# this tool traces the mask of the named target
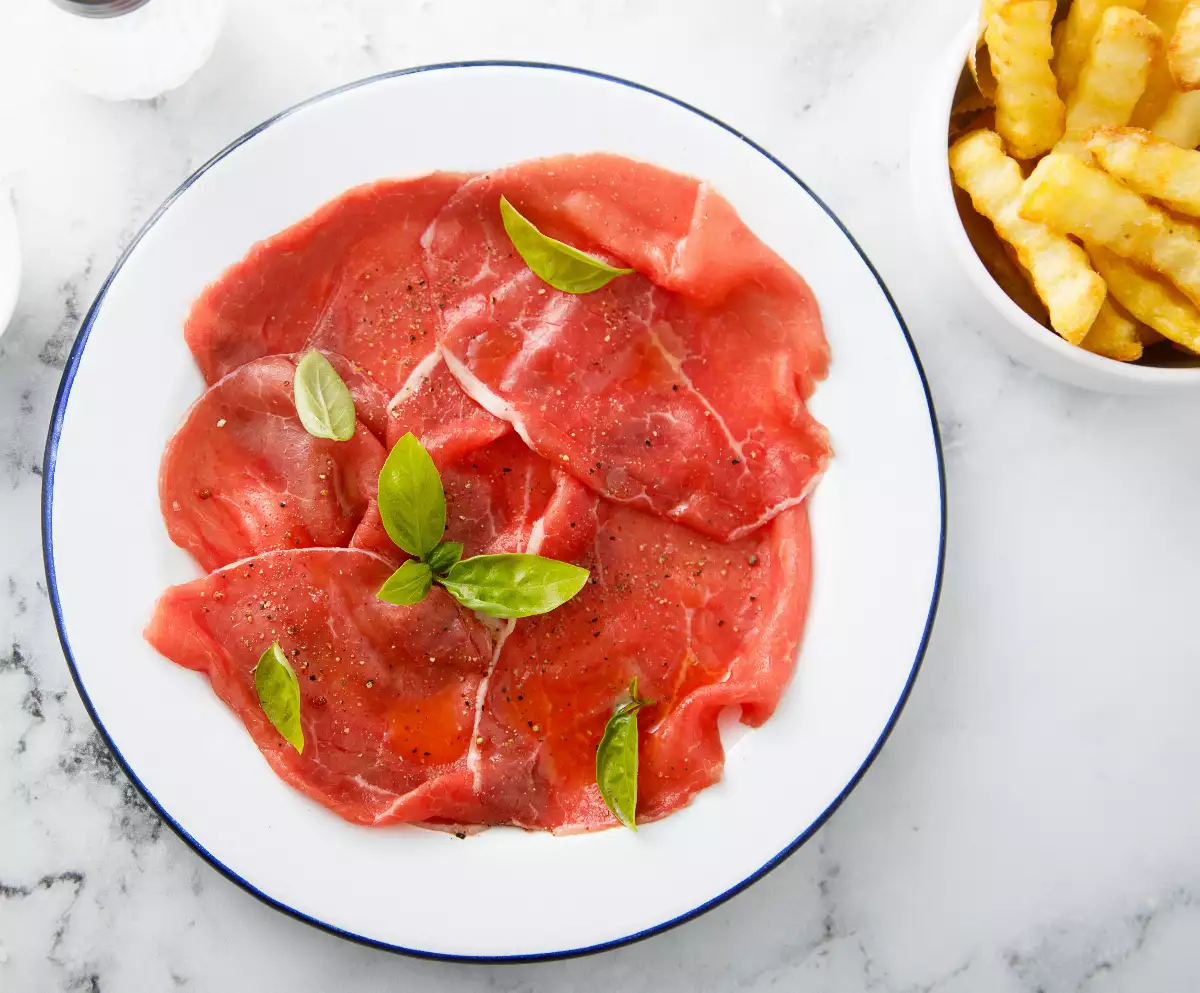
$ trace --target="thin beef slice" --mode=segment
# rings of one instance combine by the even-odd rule
[[[484,554],[526,551],[535,528],[570,478],[527,447],[509,424],[481,408],[464,393],[435,351],[388,406],[388,436],[391,444],[411,431],[429,451],[440,472],[447,503],[447,528],[444,540],[464,543],[464,558]],[[406,556],[389,540],[374,500],[350,544],[378,552],[399,564]]]
[[[705,183],[613,155],[593,154],[532,161],[477,177],[460,188],[426,234],[429,268],[441,314],[440,339],[448,366],[470,395],[492,413],[512,423],[530,447],[604,496],[683,523],[721,540],[736,540],[805,499],[831,455],[825,431],[808,412],[804,402],[828,366],[828,352],[815,299],[803,279],[745,227],[729,204]],[[502,194],[548,235],[638,271],[585,295],[564,294],[542,282],[517,254],[502,227],[499,204]]]
[[[348,545],[375,492],[378,474],[386,453],[370,426],[378,430],[384,425],[386,399],[376,386],[341,356],[326,354],[350,389],[359,419],[353,438],[343,442],[313,437],[305,430],[296,411],[292,386],[298,356],[267,356],[243,365],[214,384],[192,407],[164,453],[160,471],[160,505],[171,540],[191,553],[206,571],[270,549]]]
[[[589,567],[592,578],[577,597],[550,614],[519,620],[503,642],[484,689],[473,762],[482,799],[494,819],[565,833],[616,826],[596,787],[596,749],[606,725],[636,676],[640,695],[655,702],[640,713],[639,820],[656,820],[688,804],[697,792],[721,779],[724,760],[717,719],[726,707],[741,707],[742,722],[758,727],[772,714],[794,670],[808,602],[810,579],[810,546],[806,507],[791,508],[754,534],[729,544],[718,543],[683,526],[588,495],[547,523],[538,553]]]
[[[375,594],[392,571],[392,565],[370,552],[351,549],[309,549],[271,552],[229,566],[196,581],[168,589],[159,601],[144,635],[153,647],[172,661],[207,675],[217,696],[239,716],[274,771],[288,783],[350,821],[370,825],[433,820],[464,824],[481,818],[466,760],[479,685],[493,654],[485,626],[438,588],[419,604],[403,608],[378,600]],[[276,640],[297,672],[305,748],[298,754],[269,723],[258,702],[253,673],[260,656]]]
[[[387,180],[352,189],[286,230],[260,243],[205,290],[193,306],[185,327],[186,340],[207,382],[211,384],[239,366],[262,355],[298,352],[313,346],[340,353],[360,366],[391,396],[434,345],[436,310],[426,281],[420,239],[434,217],[466,177],[460,174],[434,173],[417,179]]]

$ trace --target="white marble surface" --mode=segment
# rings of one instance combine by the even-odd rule
[[[945,302],[916,249],[907,176],[908,133],[927,67],[966,18],[971,0],[608,0],[236,0],[211,62],[185,87],[153,102],[106,105],[57,84],[23,34],[32,0],[0,0],[0,172],[9,176],[22,233],[25,279],[17,312],[0,353],[0,991],[50,991],[547,990],[787,990],[970,993],[1192,990],[1200,983],[1200,737],[1200,643],[1194,622],[1200,582],[1200,532],[1190,518],[1200,498],[1200,399],[1106,398],[1060,386],[1011,363]],[[72,689],[47,606],[38,536],[41,451],[56,386],[82,314],[120,251],[159,202],[210,154],[277,109],[338,83],[403,65],[486,56],[577,63],[637,79],[702,106],[759,140],[805,177],[842,217],[877,264],[908,320],[932,382],[946,444],[951,525],[945,592],[932,646],[911,702],[883,755],[831,823],[784,866],[721,908],[664,936],[591,959],[535,966],[479,967],[418,962],[346,944],[270,911],[221,878],[161,825],[115,768]]]

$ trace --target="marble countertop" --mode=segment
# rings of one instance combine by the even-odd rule
[[[60,85],[22,37],[27,0],[0,0],[0,172],[9,180],[23,238],[24,284],[13,324],[0,342],[0,991],[451,990],[773,990],[974,993],[1185,990],[1200,982],[1200,727],[1200,643],[1194,618],[1200,582],[1200,533],[1188,516],[1200,501],[1200,398],[1109,398],[1058,385],[1007,360],[944,297],[921,262],[908,183],[909,133],[928,67],[966,20],[972,0],[747,0],[736,5],[718,0],[235,0],[211,61],[183,88],[146,103],[103,104]],[[160,201],[214,151],[277,110],[325,88],[397,66],[482,57],[541,59],[601,69],[663,89],[712,112],[762,143],[804,177],[850,227],[892,288],[927,365],[946,446],[951,528],[943,605],[920,680],[890,743],[857,790],[814,840],[762,882],[706,916],[655,939],[593,958],[535,966],[480,967],[419,962],[355,946],[301,925],[259,904],[204,864],[140,800],[97,737],[71,684],[49,615],[37,529],[42,449],[57,382],[82,315],[121,250]]]

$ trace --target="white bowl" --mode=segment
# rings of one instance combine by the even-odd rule
[[[84,322],[65,371],[51,426],[44,479],[43,532],[50,595],[67,660],[90,713],[126,771],[173,828],[219,870],[264,900],[304,920],[379,946],[432,956],[497,959],[560,956],[643,937],[717,904],[766,872],[809,837],[860,778],[895,722],[924,652],[941,577],[945,501],[936,424],[916,353],[886,290],[845,230],[793,173],[738,133],[670,98],[600,75],[546,66],[471,63],[391,74],[328,93],[255,129],[197,172],[158,212],[118,264]],[[483,170],[530,157],[600,148],[706,177],[731,200],[748,224],[807,278],[820,302],[833,355],[831,374],[815,393],[812,410],[830,429],[837,457],[809,503],[815,556],[811,610],[795,677],[773,719],[729,744],[725,778],[683,811],[639,829],[560,838],[501,828],[464,840],[408,827],[369,829],[347,823],[284,784],[267,766],[240,721],[217,700],[203,677],[160,658],[140,636],[154,601],[166,586],[194,578],[198,567],[169,541],[159,512],[156,479],[161,450],[203,384],[182,336],[181,324],[198,292],[256,241],[280,230],[352,186],[378,178],[440,170]]]
[[[975,322],[988,331],[1003,348],[1024,364],[1068,383],[1094,390],[1131,393],[1200,388],[1200,365],[1158,365],[1121,363],[1074,347],[1026,314],[997,284],[975,252],[964,229],[955,201],[948,161],[948,130],[954,95],[968,55],[977,37],[977,19],[966,24],[935,74],[928,93],[920,107],[914,137],[911,174],[914,203],[936,285],[953,296],[956,303],[973,314]]]
[[[18,299],[21,273],[21,257],[17,225],[7,186],[0,181],[0,336],[4,333],[11,318]]]

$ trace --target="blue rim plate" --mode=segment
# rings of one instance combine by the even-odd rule
[[[727,124],[666,94],[603,73],[540,63],[486,61],[425,66],[371,77],[318,95],[258,125],[204,164],[156,211],[114,266],[88,313],[69,358],[56,399],[45,452],[42,503],[43,553],[55,621],[71,675],[93,722],[130,780],[170,827],[214,868],[263,902],[300,920],[371,947],[442,960],[488,962],[554,959],[601,951],[658,934],[717,906],[766,874],[801,846],[853,790],[881,749],[907,700],[925,652],[940,593],[945,545],[945,479],[937,423],[925,375],[903,319],[874,267],[832,211],[784,164]],[[687,809],[634,835],[616,832],[562,839],[495,830],[464,843],[409,829],[367,832],[344,824],[275,781],[238,725],[192,675],[167,664],[140,642],[140,627],[158,590],[195,575],[195,568],[169,544],[158,517],[154,477],[162,444],[202,385],[177,332],[188,301],[257,239],[280,229],[351,185],[384,175],[444,168],[481,169],[536,155],[594,148],[623,152],[712,179],[756,230],[810,279],[822,306],[834,354],[833,372],[814,398],[814,411],[831,429],[839,456],[812,500],[815,565],[813,608],[796,678],[775,718],[731,746],[726,779]],[[418,913],[398,924],[406,909],[366,890],[353,898],[302,859],[303,847],[277,854],[245,838],[262,824],[287,843],[316,845],[357,882],[431,862]],[[629,914],[576,899],[561,926],[540,911],[541,901],[571,901],[572,890],[556,877],[597,878],[644,858],[649,879]],[[452,107],[468,134],[426,151],[371,135],[372,113],[399,104],[419,115]],[[497,91],[544,119],[582,97],[605,104],[598,129],[489,133]],[[154,371],[132,411],[146,421],[114,445],[93,422],[123,400],[105,385],[130,367],[130,354]],[[443,882],[452,887],[458,873],[477,890],[454,912],[461,933],[428,931]],[[123,561],[127,575],[118,594],[86,587],[86,562]],[[181,722],[201,731],[208,753],[203,762],[171,731]],[[129,487],[106,509],[93,484],[99,471]],[[99,536],[82,523],[85,490],[89,511],[112,524]],[[487,904],[495,887],[509,916],[527,919],[508,927]],[[228,800],[220,819],[207,819],[217,797]],[[171,700],[171,718],[156,714],[156,702]],[[862,603],[871,604],[873,624],[861,624]],[[278,164],[300,162],[279,181]]]

